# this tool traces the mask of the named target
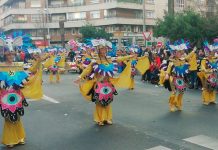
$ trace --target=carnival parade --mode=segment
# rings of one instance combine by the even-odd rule
[[[27,3],[26,0],[17,2],[10,1],[4,2],[0,1],[0,8],[2,8],[2,25],[0,32],[0,109],[1,113],[0,150],[14,149],[19,150],[45,150],[49,149],[58,150],[188,150],[218,150],[218,107],[217,103],[218,83],[218,41],[217,2],[198,3],[198,9],[194,2],[173,1],[161,2],[145,0],[139,1],[72,1],[49,1],[45,3],[37,0]],[[4,11],[25,7],[33,12],[26,11],[26,18],[13,13],[10,26],[10,18],[6,19]],[[204,5],[214,6],[214,14],[206,12],[207,8],[197,11]],[[40,18],[34,16],[34,11],[39,13]],[[17,29],[9,29],[14,23]],[[162,11],[162,7],[167,7],[167,11]],[[21,25],[27,23],[28,29]],[[102,7],[98,13],[97,7]],[[161,8],[159,13],[155,8]],[[149,10],[155,5],[154,10]],[[77,11],[77,7],[83,11]],[[65,12],[66,16],[59,12]],[[91,11],[86,13],[86,9]]]

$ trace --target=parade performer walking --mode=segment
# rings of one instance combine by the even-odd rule
[[[42,81],[40,76],[36,80],[36,76],[40,75],[41,64],[41,60],[40,58],[35,61],[32,67],[29,68],[28,71],[24,71],[23,66],[17,64],[13,62],[15,55],[14,48],[23,44],[22,37],[18,37],[14,39],[6,39],[0,38],[0,46],[2,46],[4,51],[5,62],[0,65],[0,83],[1,87],[0,94],[0,106],[2,115],[5,119],[2,137],[2,144],[3,144],[9,147],[12,147],[18,144],[25,144],[25,131],[20,117],[24,115],[24,106],[28,106],[26,99],[27,98],[37,99],[42,97],[42,87],[41,85]]]
[[[98,54],[97,58],[93,59],[92,60],[91,64],[86,68],[75,82],[80,84],[80,90],[83,96],[88,100],[95,102],[94,120],[97,124],[101,126],[105,124],[112,124],[112,111],[111,102],[113,101],[114,97],[113,95],[117,95],[118,94],[116,89],[114,88],[117,87],[128,88],[130,84],[131,74],[131,65],[127,65],[124,71],[117,77],[116,76],[118,70],[117,63],[117,62],[121,62],[129,59],[135,56],[132,55],[124,57],[113,58],[107,57],[107,48],[110,44],[106,40],[100,39],[102,40],[93,40],[93,46],[95,46]]]
[[[123,62],[127,65],[128,65],[128,62],[130,66],[131,64],[131,82],[129,86],[129,90],[134,90],[135,86],[135,80],[134,78],[137,73],[137,69],[141,74],[143,74],[149,69],[150,65],[150,63],[147,55],[145,54],[144,56],[140,57],[138,57],[139,47],[135,45],[129,48],[130,52],[130,56],[131,55],[135,56],[129,60]],[[144,66],[141,65],[143,64]]]
[[[214,44],[213,45],[209,45],[208,42],[206,42],[204,43],[205,47],[205,52],[206,56],[201,62],[201,75],[202,73],[201,79],[203,87],[202,94],[202,100],[204,105],[209,105],[210,103],[215,104],[216,104],[216,96],[217,78],[217,74],[218,64],[217,57],[215,57],[215,53],[218,49],[218,39],[216,40],[214,40]]]
[[[189,49],[189,42],[187,41],[181,40],[177,40],[174,45],[168,45],[169,49],[173,51],[173,53],[170,59],[170,62],[167,69],[165,79],[165,87],[168,88],[171,93],[169,99],[169,103],[170,111],[173,112],[177,109],[177,110],[182,111],[182,103],[183,95],[186,89],[186,85],[184,79],[186,73],[187,75],[189,68],[189,64],[185,62],[195,54],[196,49],[194,49],[191,53],[186,56],[183,55],[183,51]]]
[[[65,67],[65,54],[64,52],[60,53],[60,52],[56,55],[55,56],[55,52],[51,52],[50,55],[50,56],[43,64],[44,68],[47,68],[48,69],[50,73],[49,75],[49,79],[50,83],[53,83],[54,76],[56,76],[56,83],[59,83],[60,81],[60,69]]]

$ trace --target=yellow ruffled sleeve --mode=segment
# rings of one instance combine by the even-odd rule
[[[118,88],[128,88],[131,83],[131,61],[129,61],[126,63],[126,67],[125,68],[119,76],[118,78],[110,78],[110,80],[113,85]]]
[[[86,76],[90,74],[92,71],[92,63],[85,69],[84,69],[80,76],[79,76],[82,80],[79,86],[80,91],[82,95],[86,100],[91,101],[91,95],[87,95],[93,87],[96,81],[95,79],[89,80],[85,80]]]
[[[37,100],[41,100],[42,96],[43,98],[42,80],[42,67],[41,62],[34,62],[36,63],[32,65],[34,66],[28,70],[34,73],[34,74],[29,77],[29,81],[27,82],[22,90],[23,93],[26,98],[31,99]]]
[[[149,60],[147,56],[143,56],[143,57],[138,58],[138,63],[137,61],[136,69],[142,74],[143,74],[150,68],[150,64]]]
[[[49,56],[51,57],[47,59],[43,64],[44,68],[48,68],[54,64],[54,56]]]

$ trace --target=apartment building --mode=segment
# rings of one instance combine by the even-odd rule
[[[175,7],[174,9],[176,12],[185,10],[186,9],[191,9],[197,12],[198,12],[203,15],[209,17],[214,15],[218,15],[218,0],[174,0]]]
[[[128,41],[136,43],[144,42],[142,34],[143,30],[143,10],[145,10],[145,16],[146,30],[151,32],[157,18],[162,18],[168,9],[168,0],[145,0],[145,8],[143,5],[143,0],[15,0],[0,0],[0,29],[6,32],[10,33],[17,30],[22,30],[32,35],[37,45],[59,44],[61,40],[61,31],[59,23],[60,21],[64,21],[65,33],[65,38],[66,42],[70,39],[80,37],[79,28],[87,24],[91,24],[94,26],[104,28],[106,31],[114,34],[114,42],[119,38],[123,41]],[[210,0],[175,0],[175,10],[178,11],[183,10],[189,7],[194,7],[197,11],[208,12],[209,8],[208,1]],[[198,1],[199,5],[193,2]],[[199,6],[200,10],[195,6]]]
[[[122,41],[128,40],[136,42],[139,41],[143,41],[142,31],[143,32],[143,4],[142,0],[15,0],[0,0],[0,26],[3,31],[10,33],[17,30],[22,30],[32,35],[37,44],[46,45],[49,43],[54,44],[60,43],[61,40],[59,22],[64,20],[65,32],[65,40],[68,41],[69,39],[79,37],[79,28],[87,24],[91,24],[98,27],[104,28],[107,32],[114,33],[115,42],[118,37],[122,37]],[[165,10],[167,10],[167,0],[146,0],[145,7],[146,17],[146,30],[152,30],[152,28],[155,24],[155,18],[163,16]]]

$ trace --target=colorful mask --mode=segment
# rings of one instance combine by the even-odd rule
[[[99,103],[103,106],[106,106],[110,104],[113,100],[113,95],[117,95],[116,89],[115,89],[113,85],[108,82],[103,82],[105,83],[98,82],[95,89],[94,98],[97,100],[95,101]]]
[[[23,106],[28,106],[28,105],[21,91],[19,90],[10,89],[8,90],[3,90],[1,91],[0,100],[1,113],[4,118],[8,118],[10,121],[15,122],[19,119],[19,116],[23,116],[24,114],[24,110]]]
[[[174,84],[179,93],[184,93],[185,89],[186,91],[186,86],[184,81],[183,78],[179,78],[175,77],[173,81],[174,81]]]
[[[209,75],[209,77],[207,79],[207,85],[208,89],[212,91],[216,88],[217,84],[217,79],[215,75],[213,74]]]

